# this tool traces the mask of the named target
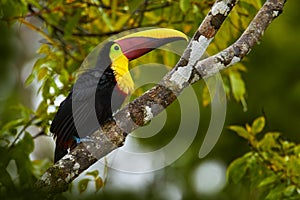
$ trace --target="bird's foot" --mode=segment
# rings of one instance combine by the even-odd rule
[[[76,142],[78,144],[84,142],[84,143],[93,142],[94,140],[90,138],[92,137],[88,136],[87,136],[83,138],[78,138],[80,137],[73,136],[73,138]]]

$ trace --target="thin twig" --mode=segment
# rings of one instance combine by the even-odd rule
[[[14,140],[9,147],[11,149],[16,143],[19,139],[25,132],[26,129],[31,125],[32,125],[32,123],[36,118],[37,120],[37,116],[33,116],[22,128],[19,132]]]
[[[19,18],[18,21],[23,24],[27,26],[29,28],[37,32],[43,36],[51,45],[58,47],[58,44],[48,35],[42,30],[39,28],[28,22],[23,18]]]

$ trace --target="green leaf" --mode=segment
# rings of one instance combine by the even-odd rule
[[[187,12],[191,5],[190,2],[190,0],[180,0],[179,5],[181,10],[185,13]]]
[[[230,90],[231,92],[229,80],[227,76],[222,77],[223,80],[224,86],[225,91],[228,96],[230,95]]]
[[[29,86],[33,81],[35,77],[33,73],[31,73],[27,78],[25,81],[25,86]]]
[[[261,0],[257,0],[255,1],[258,9],[262,7],[262,1]]]
[[[275,148],[280,148],[280,146],[277,142],[277,139],[280,135],[280,133],[276,132],[269,132],[265,134],[263,138],[259,141],[258,146],[259,147],[264,151],[270,151]]]
[[[117,12],[118,2],[117,0],[112,0],[111,3],[111,17],[110,17],[113,23],[114,24],[115,24]]]
[[[245,139],[250,140],[252,136],[251,135],[244,127],[240,126],[232,125],[233,126],[229,126],[228,128],[233,131],[237,133],[237,134]]]
[[[18,171],[19,178],[20,184],[24,188],[29,187],[29,185],[33,183],[36,180],[32,173],[33,168],[32,163],[30,159],[30,154],[33,150],[34,148],[34,144],[32,136],[27,132],[25,132],[24,136],[11,150],[11,158],[15,160]]]
[[[114,31],[114,28],[112,24],[111,25],[111,21],[107,14],[101,10],[99,10],[102,16],[102,18],[105,23],[110,30],[110,31]]]
[[[37,117],[40,117],[43,118],[41,117],[47,114],[45,111],[47,110],[48,106],[46,102],[44,101],[42,101],[39,105],[37,109],[35,114],[36,114]]]
[[[96,191],[99,191],[104,185],[104,184],[103,180],[99,177],[95,179],[95,183]]]
[[[239,183],[241,180],[245,175],[249,166],[248,161],[248,159],[251,159],[252,155],[252,153],[248,153],[244,155],[244,156],[237,159],[232,162],[229,166],[227,170],[227,176],[228,180],[233,182],[234,183]]]
[[[295,185],[291,185],[287,187],[286,187],[283,192],[284,196],[289,197],[295,192],[296,188],[296,186]]]
[[[45,58],[40,58],[34,63],[33,70],[34,71],[38,71],[42,66],[46,61],[47,63],[47,59]]]
[[[208,106],[211,102],[210,95],[209,91],[207,86],[205,86],[202,91],[202,102],[204,107]]]
[[[62,69],[61,72],[61,76],[60,74],[59,79],[62,84],[67,85],[69,82],[69,74],[67,70],[66,69]]]
[[[38,72],[38,81],[42,80],[47,74],[48,73],[48,69],[45,67],[43,67],[39,69]]]
[[[83,179],[79,181],[78,185],[78,189],[80,193],[84,193],[82,192],[86,191],[88,184],[90,180],[91,179]]]
[[[3,189],[11,190],[15,190],[15,186],[12,179],[11,178],[10,174],[7,172],[6,167],[8,166],[2,166],[2,164],[0,164],[0,174],[1,172],[0,180],[0,184],[3,192]]]
[[[66,25],[65,26],[65,30],[64,34],[65,38],[67,38],[71,36],[74,28],[75,28],[81,16],[82,10],[80,9],[78,9],[74,15],[73,17],[68,20]]]
[[[29,134],[31,133],[25,132],[23,139],[22,139],[20,143],[19,141],[19,145],[21,145],[23,146],[19,148],[23,149],[23,152],[29,155],[34,149],[34,144],[32,136]]]
[[[9,130],[13,128],[15,128],[19,126],[24,124],[25,122],[23,118],[18,119],[14,120],[13,120],[5,124],[2,128],[4,130]]]
[[[39,54],[44,54],[48,55],[50,51],[50,49],[48,45],[49,44],[42,44],[37,52]]]
[[[258,186],[259,187],[263,187],[268,185],[273,184],[279,180],[279,177],[278,176],[274,174],[275,175],[269,176],[261,181]]]
[[[300,144],[298,145],[294,148],[294,153],[299,156],[297,157],[300,157]]]
[[[250,127],[248,123],[246,123],[245,126],[247,132],[251,133],[252,132],[252,128]]]
[[[42,95],[44,99],[45,100],[49,98],[51,96],[50,91],[50,83],[49,79],[46,79],[44,82],[43,86],[42,87]],[[50,79],[52,78],[51,76]],[[48,105],[47,106],[48,108]]]
[[[255,119],[252,125],[252,133],[255,135],[261,132],[263,129],[265,125],[265,119],[264,117],[260,117],[256,119]]]
[[[300,159],[298,156],[290,156],[289,158],[285,157],[286,165],[285,169],[288,171],[294,184],[298,184],[300,189]]]
[[[233,95],[236,101],[240,101],[242,104],[245,112],[247,109],[247,105],[245,99],[246,90],[244,81],[243,80],[240,73],[237,71],[232,71],[229,73],[229,77],[231,85]]]
[[[27,14],[27,4],[22,1],[16,1],[8,0],[10,1],[2,2],[1,1],[0,12],[0,17],[3,18],[8,19],[12,18],[16,16],[20,16],[25,15],[26,12]],[[14,19],[13,21],[15,21]]]
[[[281,196],[282,198],[282,193],[285,187],[285,185],[283,184],[277,184],[276,187],[272,188],[268,194],[265,198],[267,200],[277,200],[282,199]]]
[[[114,25],[115,29],[118,30],[122,29],[122,26],[123,28],[125,24],[126,26],[127,21],[130,19],[131,15],[125,15],[125,14],[120,18],[118,18],[118,21],[117,19]]]
[[[97,170],[93,170],[95,171],[90,171],[86,173],[86,175],[90,175],[94,177],[94,178],[98,177],[99,173],[99,171]]]
[[[251,1],[251,3],[245,2],[246,1],[241,1],[239,2],[242,7],[246,9],[249,13],[254,13],[256,12],[258,8],[257,9],[255,4],[257,1],[257,0],[255,1]]]
[[[131,12],[137,9],[144,1],[145,0],[130,0],[129,2],[128,0],[129,9]]]

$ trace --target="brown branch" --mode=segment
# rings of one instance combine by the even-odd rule
[[[36,184],[36,188],[41,192],[45,192],[50,195],[62,192],[66,190],[69,183],[73,180],[83,171],[100,159],[115,149],[123,145],[126,135],[146,123],[162,111],[166,107],[172,103],[185,87],[205,77],[210,76],[227,67],[241,60],[261,38],[263,33],[271,22],[275,18],[281,13],[286,0],[269,0],[265,3],[244,33],[234,44],[219,53],[204,60],[199,61],[202,55],[236,2],[235,0],[217,0],[197,31],[174,69],[163,78],[160,83],[132,102],[116,113],[113,120],[108,122],[91,136],[94,142],[86,144],[82,143],[69,154],[64,157],[47,171]]]
[[[284,5],[287,0],[268,0],[263,6],[257,14],[244,32],[236,42],[224,50],[213,56],[211,56],[203,60],[197,62],[195,67],[199,73],[201,78],[206,77],[213,75],[217,72],[226,68],[238,62],[246,56],[250,51],[261,39],[265,31],[270,23],[277,17],[281,14]],[[196,78],[192,80],[191,84],[198,81]]]

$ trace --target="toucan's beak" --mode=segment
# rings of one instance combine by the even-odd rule
[[[157,28],[159,29],[153,29],[137,32],[123,37],[116,40],[114,41],[119,44],[121,48],[124,55],[130,60],[136,59],[137,58],[163,45],[174,41],[180,40],[184,40],[188,41],[188,39],[186,35],[181,32],[171,29],[161,28]]]

